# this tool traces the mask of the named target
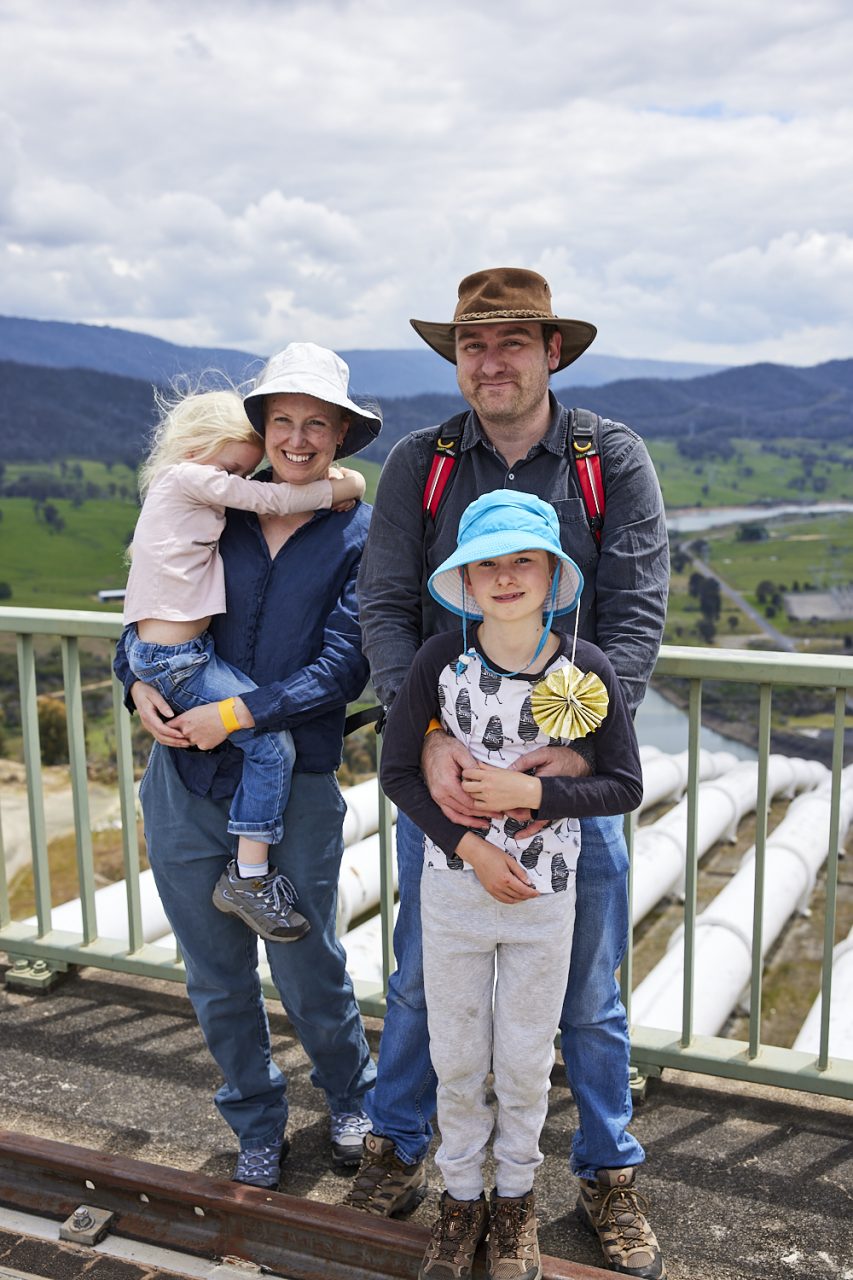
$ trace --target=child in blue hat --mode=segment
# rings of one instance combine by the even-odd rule
[[[540,1277],[532,1176],[543,1158],[537,1143],[545,1119],[553,1049],[568,977],[575,906],[575,869],[581,850],[578,818],[630,812],[642,799],[642,782],[636,735],[617,677],[602,650],[577,636],[577,612],[571,637],[552,627],[554,619],[576,610],[584,584],[579,568],[562,549],[555,509],[532,494],[503,490],[480,496],[461,516],[457,550],[429,577],[429,592],[460,618],[462,634],[452,631],[433,636],[420,650],[388,714],[380,775],[385,792],[425,833],[421,901],[424,972],[432,1062],[438,1077],[438,1118],[442,1141],[435,1158],[447,1187],[419,1274],[421,1280],[449,1275],[469,1278],[478,1242],[489,1234],[489,1275],[498,1275],[501,1259],[520,1280]],[[419,766],[424,737],[433,727],[454,735],[479,763],[463,774],[463,785],[484,817],[479,832],[452,823],[431,798]],[[566,746],[583,736],[594,749],[594,771],[586,777],[538,777],[524,770],[524,755],[551,742]],[[487,1204],[484,1191],[483,1160],[493,1130],[496,1185]],[[494,1073],[497,1118],[485,1098],[488,1072]]]

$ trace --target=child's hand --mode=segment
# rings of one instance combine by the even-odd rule
[[[459,843],[456,852],[472,866],[483,888],[498,901],[507,904],[514,904],[539,895],[538,891],[531,884],[523,867],[508,854],[473,833],[468,833]]]
[[[365,480],[361,473],[349,468],[337,466],[332,466],[329,470],[328,477],[332,484],[333,494],[331,510],[338,512],[343,512],[352,509],[357,501],[363,497],[365,490]]]
[[[478,811],[507,813],[510,809],[535,809],[540,806],[542,795],[542,786],[537,778],[511,770],[488,765],[480,765],[463,771],[462,787],[473,801]]]

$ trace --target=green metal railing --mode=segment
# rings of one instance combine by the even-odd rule
[[[641,1074],[655,1074],[670,1067],[853,1098],[853,1062],[829,1057],[829,1015],[838,876],[839,821],[846,707],[853,691],[853,658],[774,653],[734,653],[686,647],[663,647],[656,672],[688,681],[688,759],[684,972],[682,1026],[679,1033],[640,1026],[632,1027],[632,1061]],[[113,708],[127,906],[127,941],[100,938],[97,930],[79,643],[89,639],[116,640],[122,627],[117,614],[0,608],[0,633],[16,638],[22,731],[27,780],[36,923],[11,919],[2,829],[2,800],[0,804],[0,948],[10,956],[13,975],[36,983],[71,965],[89,965],[183,982],[184,968],[174,948],[143,941],[140,891],[140,851],[137,833],[130,723],[118,684],[113,682]],[[816,1057],[761,1042],[762,920],[768,804],[768,767],[773,689],[786,686],[824,690],[833,707],[831,818],[826,869],[820,1049]],[[713,679],[757,688],[759,748],[755,885],[749,1041],[692,1034],[697,897],[697,828],[699,741],[703,684]],[[77,934],[51,928],[51,883],[46,830],[37,696],[36,637],[57,637],[61,646],[82,927]],[[378,990],[355,984],[362,1010],[382,1016],[388,975],[393,965],[391,945],[393,888],[390,806],[381,796],[379,817],[382,884],[383,986]],[[631,943],[621,969],[622,992],[629,1012],[633,967]],[[265,991],[276,994],[262,965]]]

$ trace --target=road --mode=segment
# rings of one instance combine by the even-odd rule
[[[698,572],[717,581],[722,594],[744,612],[771,641],[776,649],[789,652],[797,652],[797,648],[793,640],[779,631],[753,606],[704,561],[692,553],[689,558]]]

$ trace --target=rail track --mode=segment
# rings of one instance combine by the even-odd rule
[[[412,1280],[429,1236],[424,1226],[370,1217],[349,1209],[267,1191],[53,1141],[0,1130],[0,1205],[64,1222],[63,1235],[78,1249],[90,1248],[105,1218],[107,1231],[115,1236],[199,1257],[237,1260],[290,1280]],[[543,1280],[601,1280],[613,1273],[543,1255]]]

